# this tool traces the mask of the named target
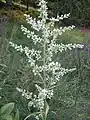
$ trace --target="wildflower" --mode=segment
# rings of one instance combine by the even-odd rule
[[[68,68],[63,68],[61,64],[53,59],[54,55],[55,55],[59,52],[62,52],[67,50],[71,50],[75,48],[80,48],[81,50],[84,46],[85,45],[77,44],[66,44],[66,45],[62,43],[61,44],[57,44],[57,40],[58,36],[62,35],[65,31],[70,30],[71,30],[75,27],[74,25],[66,27],[55,28],[54,26],[54,22],[59,22],[57,21],[62,20],[67,18],[70,16],[70,12],[69,14],[61,15],[62,16],[57,15],[57,18],[51,17],[53,18],[49,18],[48,16],[47,9],[48,9],[46,3],[47,5],[47,2],[43,0],[39,0],[39,5],[37,6],[40,6],[39,10],[40,14],[38,18],[39,19],[33,18],[29,15],[25,15],[27,23],[30,24],[31,28],[35,29],[32,32],[22,25],[21,24],[21,29],[24,34],[25,35],[26,35],[28,39],[32,40],[32,41],[37,47],[37,43],[39,47],[33,48],[31,49],[26,46],[24,48],[22,45],[18,45],[12,42],[9,42],[11,46],[21,53],[23,52],[26,56],[28,60],[28,64],[30,64],[32,70],[34,75],[39,77],[40,79],[39,78],[40,83],[42,80],[43,85],[41,84],[42,85],[35,84],[36,89],[37,87],[38,94],[34,94],[24,89],[25,90],[18,88],[17,89],[25,98],[29,100],[28,106],[31,107],[33,106],[34,107],[38,108],[39,111],[44,111],[45,113],[45,101],[47,101],[47,99],[51,99],[53,97],[54,91],[53,93],[53,86],[55,86],[58,82],[60,79],[60,77],[62,77],[66,74],[70,72],[72,72],[77,69],[76,68],[66,69]],[[37,33],[41,33],[40,37],[35,31],[37,31]],[[38,116],[34,117],[38,120],[39,118]],[[47,20],[49,20],[49,23],[47,23]],[[51,88],[52,88],[52,89],[48,89]]]

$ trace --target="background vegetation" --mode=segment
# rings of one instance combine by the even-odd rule
[[[64,20],[63,24],[65,25],[69,25],[73,24],[79,27],[89,27],[90,25],[90,0],[47,0],[49,9],[49,12],[50,16],[56,16],[58,12],[59,15],[69,13],[71,14],[71,18],[70,16],[69,20]],[[20,13],[23,11],[24,13],[26,9],[26,11],[29,10],[29,13],[34,14],[34,13],[36,14],[34,9],[33,10],[30,8],[34,7],[33,8],[37,9],[37,6],[38,0],[1,0],[0,1],[4,1],[4,3],[2,5],[0,2],[0,7],[3,7],[8,6],[9,9],[11,7],[12,10],[14,10],[18,8],[21,12],[18,13],[17,9],[15,12],[15,15]],[[34,10],[34,12],[32,11]],[[5,2],[6,1],[6,4]],[[24,11],[23,10],[24,8]]]

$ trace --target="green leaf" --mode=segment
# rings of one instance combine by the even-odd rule
[[[14,120],[19,120],[19,111],[17,110]]]
[[[7,115],[7,116],[2,117],[3,119],[8,120],[13,120],[11,115]]]
[[[6,1],[4,0],[0,0],[0,2],[2,2],[6,3]]]
[[[14,103],[9,103],[1,107],[0,111],[0,115],[5,115],[5,116],[10,114],[12,111],[14,107]]]
[[[49,106],[47,102],[46,103],[46,109],[45,114],[45,118],[47,118],[47,115],[49,110]]]

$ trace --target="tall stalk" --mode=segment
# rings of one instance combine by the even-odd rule
[[[64,45],[63,43],[59,44],[57,44],[57,40],[58,36],[62,35],[62,33],[68,30],[71,30],[76,26],[72,25],[72,26],[56,28],[54,25],[55,22],[59,22],[59,20],[62,20],[69,17],[70,14],[66,14],[64,15],[58,16],[55,18],[49,18],[48,16],[47,9],[48,9],[46,4],[48,3],[43,0],[39,0],[39,6],[40,6],[39,10],[40,14],[38,18],[38,21],[35,17],[34,19],[28,15],[25,14],[27,23],[31,25],[31,28],[35,29],[33,30],[35,31],[31,31],[22,25],[21,24],[21,29],[27,37],[27,38],[31,40],[31,38],[33,42],[36,47],[32,49],[31,49],[26,46],[23,49],[22,45],[18,45],[13,43],[14,42],[10,42],[10,46],[14,47],[16,50],[22,52],[20,53],[25,53],[26,56],[28,60],[28,64],[29,64],[35,77],[37,76],[41,79],[37,80],[40,81],[42,83],[41,85],[35,84],[35,86],[38,92],[38,94],[34,94],[24,89],[24,90],[20,88],[17,87],[17,90],[22,93],[22,96],[25,96],[29,101],[28,106],[29,108],[33,107],[38,109],[37,112],[33,113],[25,118],[25,120],[33,115],[34,115],[37,120],[40,118],[43,120],[46,120],[48,115],[49,107],[47,100],[48,99],[50,100],[53,96],[53,92],[56,85],[57,87],[58,82],[59,82],[61,77],[70,72],[72,72],[77,69],[76,68],[66,69],[68,68],[63,68],[59,62],[55,62],[57,61],[54,59],[57,53],[60,52],[66,51],[67,49],[71,50],[74,48],[83,48],[83,45],[77,44],[68,44]],[[34,34],[37,32],[33,32],[36,31],[41,33],[41,37],[39,34]],[[43,47],[41,51],[41,49],[42,45]],[[38,48],[37,50],[37,46],[39,46]]]
[[[46,53],[45,55],[46,51],[46,40],[44,41],[43,52],[43,63],[44,67],[45,67],[46,63],[45,64]],[[46,88],[46,82],[45,84],[46,78],[46,73],[45,68],[44,69],[43,73],[44,83],[44,88]]]

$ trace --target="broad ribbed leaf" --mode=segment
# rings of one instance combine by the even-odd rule
[[[14,107],[14,103],[9,103],[7,104],[2,107],[1,106],[0,113],[1,117],[3,114],[5,116],[10,114],[12,111]]]
[[[3,120],[13,120],[11,115],[8,115],[1,118],[5,119]]]

